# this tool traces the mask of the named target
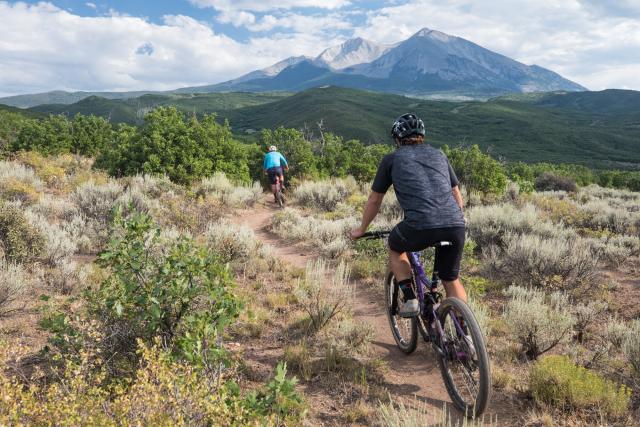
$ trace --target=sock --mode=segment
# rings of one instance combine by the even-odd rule
[[[416,298],[416,296],[412,284],[413,286],[413,281],[410,277],[410,279],[406,279],[398,282],[399,287],[402,291],[404,296],[405,301]]]

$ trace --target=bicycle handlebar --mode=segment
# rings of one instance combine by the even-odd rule
[[[376,239],[381,239],[386,237],[389,235],[391,231],[371,231],[365,233],[357,239],[365,239],[369,240]]]

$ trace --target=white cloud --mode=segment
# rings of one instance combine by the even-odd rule
[[[353,28],[351,23],[337,14],[319,15],[305,15],[288,12],[277,16],[271,15],[265,15],[260,19],[250,23],[244,24],[247,29],[254,32],[263,31],[270,31],[277,28],[292,30],[298,33],[316,34],[327,33],[344,30],[349,30]]]
[[[77,90],[122,90],[147,89],[162,90],[192,85],[209,84],[230,79],[252,70],[268,66],[290,55],[297,55],[320,49],[326,42],[313,35],[286,35],[274,34],[268,38],[259,38],[242,44],[222,34],[217,34],[208,25],[186,16],[165,16],[163,24],[154,24],[140,18],[118,15],[103,17],[80,17],[47,3],[32,4],[0,2],[0,14],[3,18],[3,36],[0,40],[0,92],[12,94],[56,89]]]
[[[171,89],[176,87],[215,83],[237,77],[243,73],[268,66],[287,57],[300,55],[315,56],[327,47],[338,44],[353,34],[384,43],[393,43],[405,39],[425,26],[463,37],[492,50],[529,64],[534,63],[551,69],[592,89],[615,87],[640,89],[640,18],[632,12],[640,9],[636,0],[614,0],[605,3],[594,0],[537,0],[497,0],[480,2],[471,0],[416,0],[397,2],[377,10],[363,11],[364,2],[340,0],[284,0],[280,1],[236,0],[189,0],[203,7],[215,7],[218,22],[233,25],[245,31],[246,41],[240,42],[217,32],[209,25],[186,16],[166,16],[160,24],[112,11],[107,17],[81,17],[48,3],[31,4],[0,1],[3,34],[0,38],[0,93],[23,93],[55,89],[97,90]],[[367,21],[358,28],[353,28],[354,16],[364,13]],[[305,7],[316,8],[310,13]]]
[[[349,5],[351,1],[345,0],[188,0],[194,5],[200,7],[210,7],[222,11],[239,10],[259,12],[266,12],[281,9],[306,8],[330,9],[337,9]]]
[[[96,4],[91,2],[89,2],[85,3],[86,6],[90,8],[96,10],[94,9],[98,9],[97,8]]]

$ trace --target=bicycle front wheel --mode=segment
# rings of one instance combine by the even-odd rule
[[[446,298],[438,309],[438,317],[444,334],[440,337],[440,342],[436,344],[442,352],[438,352],[438,359],[442,375],[448,392],[455,406],[463,412],[470,418],[476,418],[486,410],[490,399],[491,387],[490,365],[483,334],[474,315],[469,307],[461,300],[457,298]]]
[[[417,317],[404,318],[399,315],[399,309],[404,301],[404,299],[394,279],[393,273],[388,273],[385,282],[385,289],[386,311],[393,337],[399,349],[406,354],[412,353],[417,348],[418,334],[418,330]]]

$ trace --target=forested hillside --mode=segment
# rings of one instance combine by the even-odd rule
[[[92,97],[71,105],[44,105],[29,110],[44,113],[74,115],[78,113],[99,115],[114,123],[141,124],[146,113],[156,106],[172,105],[188,114],[218,113],[218,120],[228,119],[234,134],[251,134],[264,128],[271,129],[281,126],[299,129],[311,137],[320,138],[318,123],[322,123],[323,130],[368,144],[389,144],[388,129],[394,117],[403,112],[414,111],[426,120],[429,142],[437,146],[447,145],[452,146],[477,144],[494,155],[509,161],[573,163],[602,168],[637,168],[640,163],[640,93],[632,91],[615,91],[521,95],[497,98],[486,102],[459,102],[433,101],[333,87],[313,89],[293,95],[235,93],[183,95],[149,95],[127,100],[110,100]]]

